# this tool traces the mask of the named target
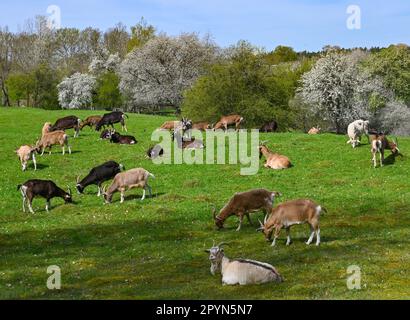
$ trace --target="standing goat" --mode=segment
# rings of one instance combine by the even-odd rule
[[[85,120],[80,123],[80,130],[84,130],[82,129],[86,126],[89,126],[91,128],[96,127],[99,122],[101,121],[102,117],[103,116],[90,116],[85,119]]]
[[[202,131],[207,131],[205,130],[211,129],[211,125],[207,122],[203,121],[205,122],[199,122],[195,123],[192,125],[192,129],[194,129]]]
[[[155,176],[146,170],[142,168],[136,168],[123,172],[119,173],[115,176],[113,182],[106,192],[105,186],[103,190],[104,199],[107,204],[112,202],[112,198],[114,193],[119,192],[121,193],[121,203],[123,203],[125,199],[125,191],[135,188],[143,188],[143,195],[141,201],[145,199],[147,189],[151,198],[152,194],[152,188],[148,184],[148,180],[150,177],[155,178]]]
[[[74,138],[79,136],[80,127],[81,119],[75,116],[68,116],[57,120],[55,124],[51,126],[50,131],[50,132],[62,130],[64,131],[73,128],[75,131]]]
[[[22,166],[22,171],[25,171],[27,167],[27,164],[31,157],[34,165],[34,170],[37,170],[37,165],[35,155],[36,148],[28,145],[24,145],[15,151],[19,159]]]
[[[273,230],[275,230],[272,246],[275,246],[276,240],[279,236],[282,229],[286,229],[287,235],[287,240],[286,245],[290,245],[291,241],[290,232],[290,226],[308,223],[311,230],[311,235],[306,244],[310,245],[313,240],[314,235],[316,234],[316,245],[320,245],[320,236],[319,219],[322,212],[323,211],[327,212],[326,209],[310,200],[301,199],[303,200],[294,200],[283,203],[272,209],[271,215],[269,217],[265,217],[264,224],[260,223],[261,227],[257,230],[264,233],[266,241],[270,241],[272,236]]]
[[[270,168],[275,170],[279,170],[286,169],[290,168],[292,165],[288,157],[275,153],[271,152],[265,145],[261,145],[259,148],[260,153],[260,157],[261,159],[263,155],[266,159],[266,163],[264,165],[265,168]]]
[[[282,282],[283,278],[273,266],[269,264],[253,260],[243,259],[236,259],[232,260],[225,256],[223,247],[224,243],[220,244],[204,251],[209,253],[209,259],[211,263],[210,271],[213,276],[219,271],[222,275],[222,285],[238,285],[261,284],[271,282]]]
[[[121,172],[124,167],[123,165],[118,163],[114,161],[109,161],[105,163],[92,169],[86,177],[80,181],[78,176],[76,188],[78,193],[82,194],[85,188],[90,185],[97,185],[98,189],[98,198],[101,194],[102,189],[101,187],[102,183],[115,177],[115,175]]]
[[[23,197],[23,212],[26,212],[25,204],[27,202],[30,213],[34,213],[32,206],[32,202],[34,198],[38,196],[42,197],[46,199],[46,211],[48,212],[51,205],[50,201],[52,198],[59,197],[64,199],[65,203],[72,203],[71,191],[69,187],[67,192],[66,192],[57,186],[53,181],[47,180],[39,180],[35,179],[33,180],[28,180],[23,184],[17,186],[17,190],[20,190]]]
[[[129,118],[128,117],[125,113],[119,111],[115,111],[115,112],[108,113],[103,115],[102,119],[97,123],[96,127],[96,131],[100,131],[102,127],[109,126],[115,127],[114,126],[115,123],[121,123],[122,129],[122,131],[128,131],[125,122],[125,118]]]
[[[362,135],[366,135],[369,140],[369,121],[359,120],[357,120],[349,124],[347,134],[348,132],[349,139],[346,144],[352,144],[353,149],[354,148],[360,144]]]
[[[281,194],[275,191],[270,191],[263,189],[256,189],[245,192],[240,193],[236,193],[229,201],[220,211],[218,215],[216,215],[216,208],[213,209],[213,217],[216,225],[219,229],[223,228],[225,220],[229,217],[233,215],[237,216],[239,220],[239,225],[236,231],[240,231],[242,224],[244,216],[246,216],[250,224],[252,224],[249,213],[260,211],[263,210],[266,215],[270,213],[272,209],[274,202],[275,196],[281,196]]]
[[[71,148],[68,142],[68,135],[63,131],[53,131],[55,132],[50,132],[43,135],[39,141],[37,141],[36,146],[36,151],[40,153],[41,150],[41,156],[43,156],[45,149],[48,148],[49,150],[49,154],[51,154],[51,149],[53,145],[60,145],[62,148],[62,154],[65,155],[65,146],[67,146],[69,151],[69,154],[71,154]]]
[[[376,134],[378,135],[371,135],[370,137],[372,148],[371,147],[373,165],[375,169],[377,166],[376,154],[379,153],[380,155],[380,166],[382,167],[384,163],[384,160],[385,150],[391,150],[391,151],[394,157],[395,156],[400,155],[400,151],[398,147],[398,142],[397,137],[395,141],[396,142],[389,141],[385,135],[381,134],[382,135]]]
[[[51,132],[51,130],[52,124],[50,122],[46,122],[43,127],[42,130],[42,136],[44,136],[46,134]]]
[[[235,125],[236,130],[239,130],[240,128],[241,123],[243,122],[244,118],[239,115],[235,114],[236,115],[222,116],[221,118],[215,125],[213,129],[216,130],[221,129],[228,130],[228,126],[233,125]]]

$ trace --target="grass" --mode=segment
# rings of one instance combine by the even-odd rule
[[[382,168],[372,169],[368,144],[354,150],[346,144],[346,137],[327,134],[315,136],[293,133],[265,134],[261,137],[270,147],[290,157],[295,166],[289,170],[277,172],[262,168],[256,176],[240,176],[239,165],[190,166],[186,165],[155,165],[146,159],[144,151],[151,145],[150,134],[167,118],[131,114],[127,125],[139,142],[137,146],[118,146],[99,140],[95,132],[85,129],[78,139],[70,138],[74,153],[63,157],[57,147],[51,156],[38,157],[39,170],[22,172],[14,151],[19,145],[36,142],[43,123],[73,113],[83,118],[95,112],[78,111],[74,112],[0,108],[0,172],[2,179],[0,186],[0,299],[382,299],[410,299],[410,199],[409,158],[405,156]],[[307,225],[292,227],[293,244],[286,248],[284,231],[275,248],[271,248],[247,221],[240,232],[235,232],[238,220],[230,218],[224,231],[215,231],[211,217],[211,204],[221,207],[233,193],[259,187],[280,191],[283,195],[279,202],[297,198],[311,198],[326,207],[330,212],[321,219],[322,246],[318,247],[304,245],[309,233]],[[128,168],[143,167],[155,174],[157,178],[151,182],[156,197],[140,202],[141,190],[130,191],[124,204],[119,204],[119,195],[115,194],[113,204],[105,205],[95,195],[97,187],[90,187],[83,196],[74,195],[75,205],[65,205],[59,198],[52,201],[52,212],[44,212],[44,199],[34,200],[35,215],[22,213],[21,196],[16,185],[32,178],[53,179],[58,185],[74,187],[77,175],[86,175],[90,168],[110,159],[120,161]],[[255,259],[273,264],[286,279],[285,283],[238,287],[222,286],[220,276],[210,276],[208,256],[202,251],[211,246],[213,240],[230,242],[225,254],[230,257]],[[347,290],[347,267],[358,264],[362,272],[362,290]],[[62,272],[62,290],[47,290],[47,269],[51,265],[58,265]],[[399,145],[404,154],[410,154],[410,139],[402,138]],[[253,221],[263,217],[261,213],[253,216]]]

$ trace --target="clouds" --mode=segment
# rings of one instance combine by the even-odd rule
[[[120,21],[129,26],[134,24],[143,16],[160,30],[172,34],[187,32],[211,33],[218,44],[225,46],[235,43],[242,38],[258,45],[271,49],[280,44],[290,45],[299,50],[317,50],[328,44],[336,44],[347,47],[362,46],[383,46],[391,43],[404,42],[410,43],[410,36],[406,31],[410,26],[410,2],[406,0],[393,0],[389,2],[378,0],[291,0],[234,0],[210,0],[206,1],[184,0],[130,0],[116,1],[110,0],[102,2],[94,0],[83,0],[65,1],[52,1],[62,8],[62,26],[86,27],[90,25],[105,30]],[[39,14],[45,14],[50,1],[41,1],[15,0],[12,5],[4,3],[0,4],[1,24],[7,24],[15,31],[17,24],[23,24],[24,20]],[[351,4],[358,4],[362,10],[362,30],[354,31],[346,29],[347,7]]]

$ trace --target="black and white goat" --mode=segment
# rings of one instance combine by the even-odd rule
[[[121,172],[124,168],[124,166],[114,161],[109,161],[105,163],[92,169],[87,176],[80,181],[79,176],[77,179],[77,183],[76,187],[78,194],[82,194],[87,186],[92,185],[97,185],[98,189],[97,197],[101,196],[102,192],[102,186],[101,188],[102,183],[111,179],[115,177],[115,175]]]
[[[230,259],[225,256],[223,247],[224,243],[219,244],[206,251],[209,255],[209,259],[211,263],[210,273],[213,275],[219,271],[222,275],[222,285],[240,285],[259,284],[271,282],[282,282],[283,278],[273,266],[267,263],[245,259]]]
[[[53,181],[47,180],[39,180],[36,179],[32,180],[28,180],[23,184],[17,186],[17,190],[20,190],[23,197],[23,212],[26,212],[25,204],[27,202],[30,213],[34,213],[32,206],[32,202],[35,197],[42,197],[46,199],[46,211],[48,212],[51,205],[50,201],[52,198],[59,197],[64,199],[65,203],[72,203],[72,197],[70,188],[68,188],[68,192],[66,192],[57,186]]]
[[[110,141],[112,143],[125,144],[132,145],[137,144],[137,141],[135,137],[127,135],[122,135],[119,133],[115,132],[111,134]]]

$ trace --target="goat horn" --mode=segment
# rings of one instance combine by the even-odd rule
[[[266,214],[264,218],[264,226],[266,224],[268,216],[268,214]]]
[[[213,204],[213,210],[212,208],[213,216],[214,220],[218,220],[216,218],[216,208]]]
[[[225,245],[229,245],[229,244],[225,242],[221,242],[221,243],[217,245],[217,247],[221,247]]]
[[[72,195],[71,189],[67,184],[68,190],[68,194],[71,195]]]
[[[264,226],[264,224],[258,219],[259,222],[261,227],[263,228]]]
[[[79,175],[76,180],[76,183],[79,184],[80,180],[80,175]]]

